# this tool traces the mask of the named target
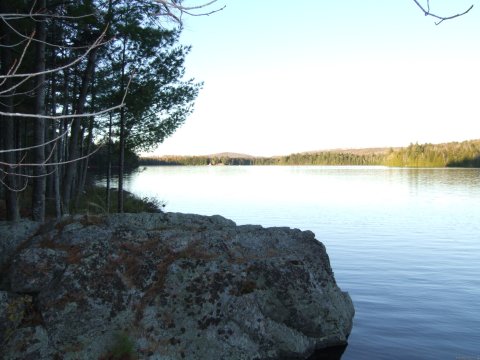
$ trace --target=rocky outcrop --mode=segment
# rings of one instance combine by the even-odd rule
[[[27,220],[22,220],[19,222],[15,223],[0,221],[0,271],[9,260],[14,252],[22,245],[22,243],[28,242],[28,240],[40,227],[40,223]]]
[[[77,216],[41,226],[29,223],[29,228],[23,232],[25,239],[15,241],[18,246],[4,257],[0,275],[0,345],[4,359],[111,359],[116,358],[165,359],[260,359],[307,358],[317,349],[346,344],[351,329],[354,310],[350,296],[337,287],[325,248],[311,232],[281,228],[263,228],[259,226],[237,226],[231,221],[218,216],[209,217],[183,214],[167,213],[163,214],[126,214],[101,217]],[[11,233],[20,234],[20,230],[9,224]],[[0,237],[4,239],[9,237],[3,233]]]

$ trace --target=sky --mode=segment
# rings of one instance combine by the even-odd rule
[[[435,143],[480,139],[480,0],[430,0],[431,13],[446,16],[461,12],[473,4],[474,8],[464,16],[435,25],[435,19],[425,16],[412,0],[344,0],[340,1],[310,0],[283,1],[279,0],[218,0],[209,9],[226,5],[225,9],[209,16],[185,18],[181,43],[193,46],[186,60],[186,77],[202,81],[204,85],[195,103],[195,110],[177,131],[153,152],[157,155],[202,155],[223,152],[234,152],[262,156],[269,156],[328,149],[407,146],[411,143]],[[185,4],[199,4],[202,0],[189,0]]]

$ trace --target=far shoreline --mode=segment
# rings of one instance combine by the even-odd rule
[[[234,153],[221,153],[209,155],[182,156],[178,155],[154,156],[144,156],[139,158],[139,165],[144,166],[152,165],[169,166],[175,165],[180,166],[202,166],[244,165],[249,166],[268,165],[353,166],[376,166],[422,168],[444,168],[448,167],[459,168],[480,168],[480,140],[470,140],[468,141],[439,144],[411,144],[407,147],[395,148],[340,149],[299,153],[281,156],[265,157]]]

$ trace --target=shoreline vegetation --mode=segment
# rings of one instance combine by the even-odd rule
[[[231,165],[368,165],[399,167],[459,167],[480,168],[480,139],[460,142],[454,142],[439,144],[411,144],[407,147],[397,148],[338,149],[314,152],[297,153],[283,156],[263,157],[257,157],[244,154],[227,153],[199,156],[148,156],[140,157],[139,164],[145,166],[151,165],[170,166],[174,165],[180,166]]]
[[[106,187],[89,184],[85,190],[71,206],[69,211],[69,215],[77,215],[81,214],[92,215],[105,215],[117,213],[118,188],[110,188],[110,201],[106,201],[107,195],[107,191]],[[123,190],[124,204],[124,212],[129,213],[158,213],[163,212],[166,204],[163,202],[154,198],[144,197],[140,197],[128,191]],[[29,187],[25,192],[20,194],[18,200],[20,213],[22,218],[31,218],[31,208],[29,200],[31,190]],[[46,198],[46,220],[52,220],[55,218],[54,199]],[[4,201],[0,199],[0,221],[6,221],[6,211]]]

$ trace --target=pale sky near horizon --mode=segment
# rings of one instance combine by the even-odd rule
[[[345,0],[341,1],[299,0],[294,2],[266,0],[218,0],[218,6],[226,5],[226,9],[207,17],[185,17],[182,43],[193,46],[186,62],[186,76],[205,83],[196,101],[194,112],[182,127],[155,150],[154,154],[198,155],[226,152],[234,152],[268,156],[323,149],[404,146],[416,142],[436,143],[480,138],[480,2],[476,0],[430,0],[431,12],[440,15],[453,15],[475,5],[471,12],[462,17],[444,22],[437,26],[433,18],[425,17],[412,0]],[[201,3],[192,0],[186,3]]]

